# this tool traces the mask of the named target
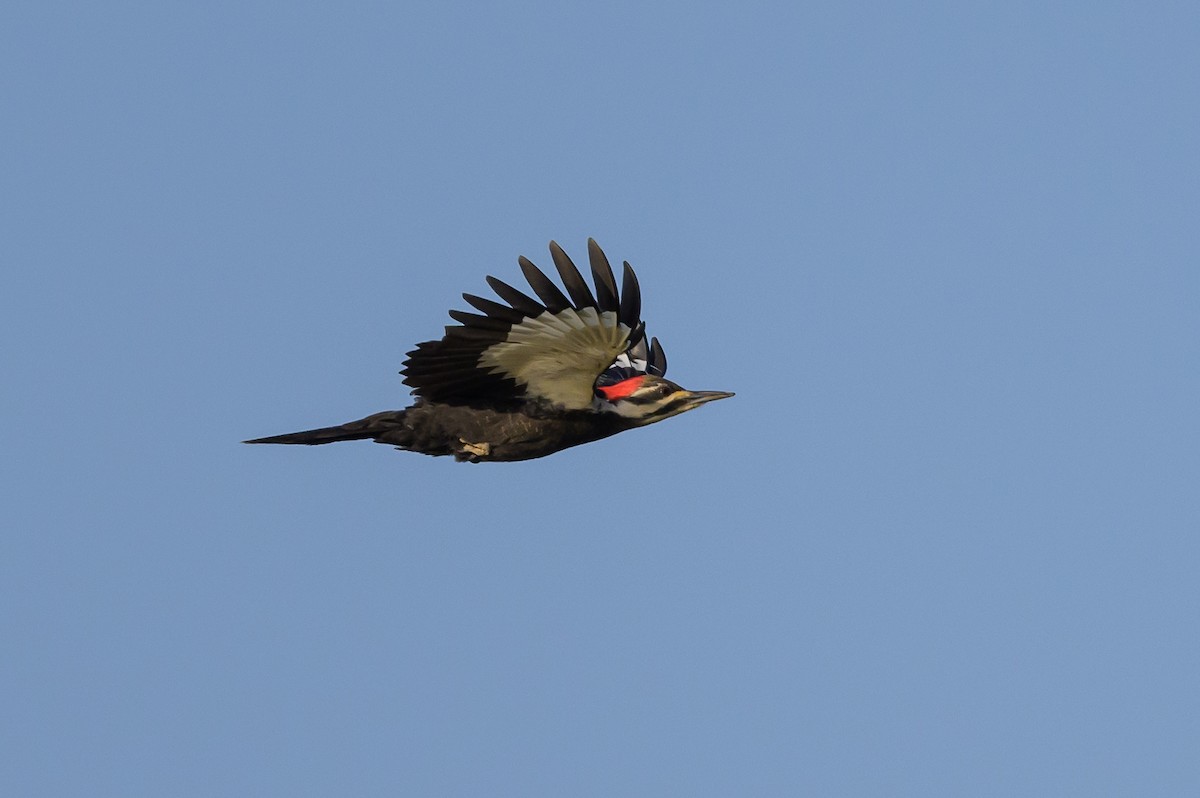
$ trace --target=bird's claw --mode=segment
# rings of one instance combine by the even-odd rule
[[[457,457],[461,460],[468,460],[475,462],[482,457],[487,457],[490,453],[490,444],[487,442],[477,443],[473,443],[461,438],[460,437],[461,449]]]

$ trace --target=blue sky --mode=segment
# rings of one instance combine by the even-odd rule
[[[1200,295],[1200,12],[1193,3],[709,5],[699,4],[70,4],[12,3],[0,28],[0,260],[4,502],[0,503],[0,792],[7,795],[954,795],[1185,795],[1200,792],[1200,538],[1197,299]],[[314,448],[242,447],[241,439],[345,421],[409,401],[396,371],[412,344],[437,336],[460,292],[486,293],[485,273],[515,283],[520,253],[545,265],[551,237],[581,258],[588,235],[639,270],[649,331],[663,340],[676,382],[739,395],[675,420],[528,463],[468,466],[361,443]]]

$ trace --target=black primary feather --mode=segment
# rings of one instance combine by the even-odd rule
[[[492,289],[515,309],[530,317],[535,317],[548,310],[531,297],[492,276],[488,276],[486,280]]]
[[[596,290],[596,299],[599,309],[603,312],[617,312],[619,318],[619,299],[614,274],[607,258],[594,239],[588,238],[589,261]]]
[[[588,307],[596,307],[597,303],[586,283],[575,265],[562,249],[555,241],[551,241],[549,247],[557,270],[574,303],[574,307],[578,310]]]
[[[665,376],[667,369],[667,360],[664,351],[656,337],[651,340],[650,356],[647,362],[647,371],[658,376]]]
[[[534,264],[522,255],[519,259],[520,267],[526,279],[537,295],[545,305],[545,310],[549,310],[553,314],[557,314],[571,307],[569,300],[555,284]]]
[[[636,275],[627,260],[623,265],[623,274],[619,310],[619,320],[633,329],[640,323],[641,303],[640,287]]]

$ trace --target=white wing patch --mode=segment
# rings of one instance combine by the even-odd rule
[[[612,364],[613,367],[631,369],[643,373],[647,372],[648,362],[645,358],[636,358],[630,357],[630,352],[622,352],[615,360]]]
[[[600,312],[591,306],[579,310],[569,308],[557,314],[546,312],[513,326],[505,341],[491,346],[481,353],[479,364],[491,372],[513,377],[529,393],[558,404],[567,409],[588,409],[592,404],[594,380],[624,351],[631,329],[618,321],[617,313],[610,311]]]

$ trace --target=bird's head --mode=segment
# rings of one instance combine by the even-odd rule
[[[715,391],[689,391],[663,377],[649,374],[641,374],[610,385],[597,386],[594,407],[599,412],[614,413],[628,420],[632,426],[644,426],[688,411],[708,402],[734,396],[734,393]]]

